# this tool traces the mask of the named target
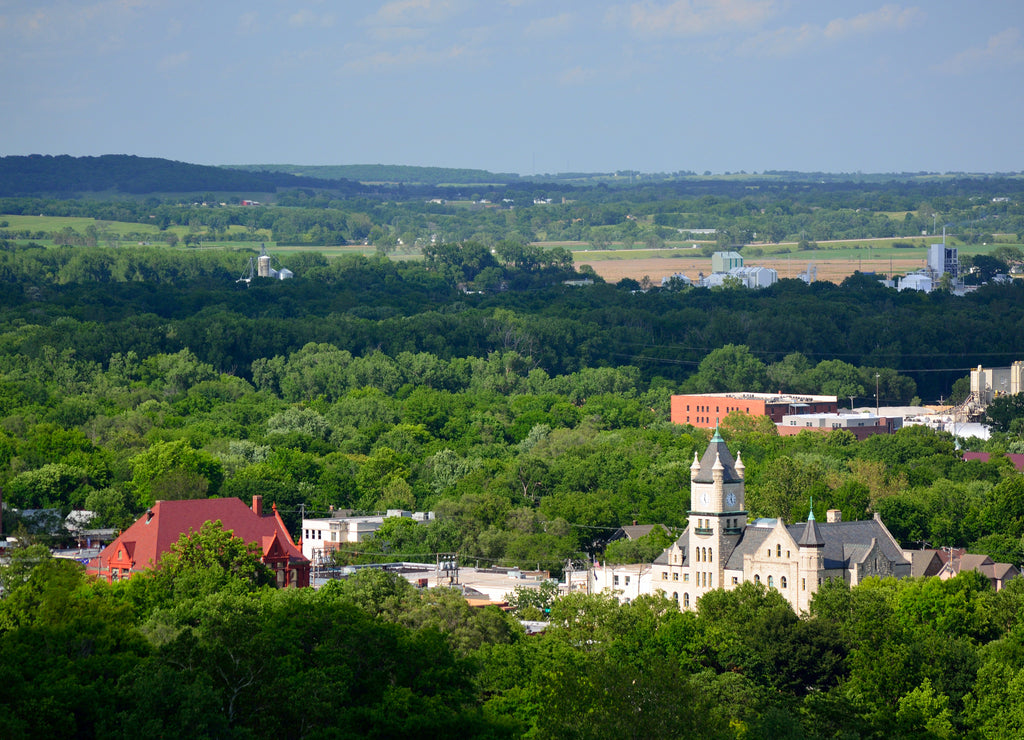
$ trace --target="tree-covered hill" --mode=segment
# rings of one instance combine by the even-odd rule
[[[0,157],[0,197],[43,195],[64,196],[85,193],[116,192],[125,194],[231,192],[272,193],[282,188],[305,187],[327,189],[353,194],[361,188],[355,183],[341,179],[329,180],[270,172],[248,172],[161,159],[123,155],[108,155],[85,157],[31,155]]]
[[[333,165],[254,164],[250,165],[225,165],[230,169],[252,172],[279,172],[294,175],[313,177],[328,180],[346,179],[367,183],[383,183],[415,185],[478,184],[510,183],[519,179],[519,175],[512,173],[495,173],[480,169],[453,168],[371,164]]]

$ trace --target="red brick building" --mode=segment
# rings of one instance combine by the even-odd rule
[[[822,413],[818,414],[797,414],[784,416],[782,423],[777,424],[779,436],[793,436],[805,431],[827,433],[839,429],[843,429],[851,433],[860,441],[877,434],[893,434],[903,427],[903,419],[899,417],[888,418],[867,414],[855,414]]]
[[[741,411],[752,416],[767,416],[776,424],[781,423],[784,415],[838,412],[837,396],[818,396],[783,394],[727,392],[702,394],[676,395],[671,396],[671,422],[678,424],[688,424],[701,428],[715,428],[731,411]]]
[[[109,582],[127,579],[135,573],[156,568],[162,557],[179,538],[191,530],[198,532],[205,522],[220,521],[224,529],[245,541],[259,545],[262,560],[274,573],[278,587],[305,587],[310,585],[310,564],[293,541],[274,506],[269,514],[264,514],[261,496],[253,496],[252,509],[236,498],[158,501],[139,519],[105,548],[88,565],[87,572]]]

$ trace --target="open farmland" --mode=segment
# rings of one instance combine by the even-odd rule
[[[796,278],[812,261],[817,269],[818,279],[838,283],[857,271],[868,272],[904,274],[924,266],[924,257],[891,259],[862,259],[845,257],[839,258],[821,252],[795,255],[791,258],[766,257],[749,259],[746,263],[752,266],[762,266],[776,269],[780,278]],[[580,252],[573,255],[577,268],[585,264],[590,265],[596,273],[609,282],[617,282],[625,277],[640,281],[646,276],[656,283],[660,283],[661,278],[680,272],[695,280],[702,271],[705,275],[711,272],[711,259],[695,255],[682,258],[639,256],[635,258],[626,256],[614,259],[594,259],[591,253]]]

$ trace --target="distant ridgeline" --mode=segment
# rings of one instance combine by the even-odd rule
[[[880,189],[891,196],[911,196],[915,209],[921,198],[1011,196],[1015,200],[1024,188],[1024,179],[1017,174],[986,175],[923,173],[805,173],[772,171],[759,174],[735,173],[697,175],[693,172],[647,173],[632,171],[523,175],[475,169],[389,165],[355,165],[311,166],[276,164],[205,166],[163,159],[118,154],[89,157],[38,155],[0,157],[0,197],[70,198],[80,196],[104,197],[173,194],[273,194],[288,190],[322,191],[339,198],[361,197],[393,199],[481,197],[480,193],[452,194],[452,187],[475,186],[489,197],[502,191],[531,192],[539,189],[576,199],[584,191],[598,200],[617,200],[621,190],[644,190],[644,200],[709,196],[743,198],[771,195],[787,198],[815,193],[828,199],[868,194],[867,202],[844,205],[875,207]],[[901,210],[895,202],[889,210]]]
[[[411,185],[479,184],[506,184],[520,180],[520,175],[513,173],[495,173],[479,169],[466,169],[393,165],[339,165],[307,166],[284,164],[260,164],[256,165],[231,165],[225,166],[238,171],[285,173],[291,175],[333,180],[343,179],[367,183],[406,184]]]
[[[127,195],[142,195],[154,193],[192,193],[213,192],[275,193],[280,189],[309,188],[330,190],[353,196],[364,190],[359,184],[348,180],[325,180],[279,172],[253,172],[128,155],[105,155],[94,157],[32,155],[0,157],[0,197],[51,196],[60,197],[84,193],[121,193]]]

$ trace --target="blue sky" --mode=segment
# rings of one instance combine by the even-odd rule
[[[135,154],[208,164],[267,163],[320,164],[378,163],[478,168],[526,174],[565,171],[759,171],[774,169],[839,172],[942,171],[1024,171],[1024,3],[1019,0],[919,0],[918,4],[879,1],[777,0],[415,0],[326,2],[146,0],[0,1],[0,154]]]

